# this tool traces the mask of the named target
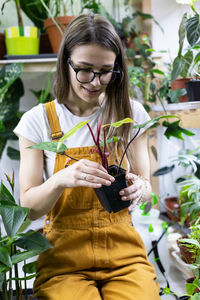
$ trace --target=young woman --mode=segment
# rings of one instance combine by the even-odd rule
[[[87,127],[83,127],[66,141],[68,155],[79,161],[71,160],[66,168],[66,156],[28,148],[30,146],[43,141],[57,140],[65,133],[81,121],[90,119],[90,125],[95,133],[97,120],[104,124],[114,122],[130,116],[140,124],[150,118],[140,103],[130,100],[128,94],[128,78],[123,49],[119,38],[112,25],[103,16],[90,14],[77,16],[67,28],[64,35],[58,56],[55,90],[56,99],[46,105],[40,104],[24,114],[15,131],[19,138],[21,158],[20,167],[20,190],[21,204],[30,208],[30,219],[36,219],[46,214],[44,230],[47,237],[52,244],[52,248],[41,255],[38,260],[38,269],[39,275],[35,282],[34,289],[35,295],[38,299],[97,300],[101,299],[112,300],[138,300],[159,299],[159,286],[154,282],[156,278],[153,267],[147,260],[145,249],[140,237],[131,224],[130,212],[141,199],[148,200],[151,190],[149,179],[149,160],[147,148],[147,138],[143,129],[132,144],[127,156],[129,168],[126,177],[129,184],[127,188],[120,191],[122,201],[132,201],[130,206],[116,213],[109,213],[103,209],[93,189],[105,185],[109,186],[115,180],[100,164],[97,153],[90,151],[94,143]],[[127,124],[117,129],[107,128],[107,138],[117,135],[121,136],[120,143],[110,145],[109,165],[119,161],[119,153],[135,133],[131,125]]]

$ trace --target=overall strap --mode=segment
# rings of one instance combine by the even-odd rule
[[[63,135],[63,132],[61,130],[59,121],[57,115],[54,101],[49,102],[45,103],[45,107],[47,115],[47,116],[51,130],[51,139],[54,140],[60,139]]]

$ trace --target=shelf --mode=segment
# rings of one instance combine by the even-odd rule
[[[24,64],[23,71],[24,72],[29,72],[27,73],[36,72],[43,73],[55,70],[55,67],[57,59],[56,57],[52,58],[41,58],[23,59],[14,59],[4,60],[0,60],[0,67],[1,67],[6,64],[12,63],[16,63],[20,62]]]
[[[165,108],[167,112],[167,114],[172,114],[177,116],[180,120],[180,126],[187,128],[200,128],[200,101],[196,101],[194,102],[174,103],[165,105]],[[152,111],[150,114],[152,118],[160,115],[166,114],[163,109],[161,105],[154,105],[151,107]],[[170,120],[171,122],[176,120],[170,119]]]

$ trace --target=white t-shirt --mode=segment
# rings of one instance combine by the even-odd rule
[[[51,132],[47,117],[45,108],[44,104],[39,104],[28,111],[23,115],[20,121],[14,130],[14,133],[19,136],[20,135],[33,142],[38,143],[47,141],[51,141]],[[88,117],[80,117],[73,114],[68,110],[64,104],[60,104],[54,99],[57,114],[59,121],[61,129],[64,134],[76,125],[82,121],[87,120],[91,121],[89,123],[92,129],[96,133],[96,128],[97,120],[101,121],[102,112],[106,101],[105,100],[100,108],[94,113]],[[92,138],[87,126],[83,126],[83,127],[65,141],[66,146],[69,148],[91,146],[95,145]],[[131,105],[133,112],[133,119],[139,124],[143,123],[149,120],[150,118],[148,114],[145,110],[142,104],[137,101],[131,101]],[[44,172],[46,178],[50,177],[53,173],[55,157],[55,153],[48,151],[44,151],[44,163],[45,168]],[[141,129],[138,136],[142,134],[145,129]]]

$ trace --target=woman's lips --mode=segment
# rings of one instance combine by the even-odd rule
[[[83,87],[86,93],[90,95],[94,95],[99,93],[101,91],[99,90],[91,90],[84,87]]]

